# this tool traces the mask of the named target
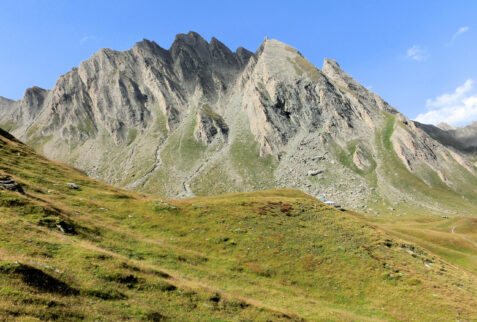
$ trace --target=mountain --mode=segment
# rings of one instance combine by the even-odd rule
[[[339,211],[300,191],[286,189],[169,201],[114,187],[89,178],[67,165],[48,160],[0,129],[0,287],[0,320],[151,320],[208,321],[213,320],[252,321],[355,320],[366,321],[399,320],[414,321],[471,320],[476,316],[477,280],[475,274],[424,249],[367,224],[361,214]],[[464,244],[453,243],[456,250]]]
[[[277,40],[266,39],[255,53],[239,47],[234,53],[214,37],[209,43],[196,33],[178,34],[168,51],[147,39],[137,43],[132,49],[120,52],[104,48],[60,78],[51,91],[35,87],[27,90],[21,101],[1,100],[0,126],[50,158],[66,162],[94,177],[114,185],[169,198],[205,195],[283,187],[295,187],[315,196],[321,195],[350,208],[359,208],[372,217],[395,208],[407,213],[416,212],[467,214],[475,212],[477,201],[476,161],[473,156],[441,142],[343,71],[335,60],[326,59],[321,70],[316,68],[297,50]]]
[[[469,153],[477,154],[477,122],[473,122],[472,124],[466,126],[458,127],[453,127],[445,123],[442,123],[437,126],[431,125],[422,124],[415,122],[417,126],[418,126],[428,133],[433,138],[443,144],[454,149]]]

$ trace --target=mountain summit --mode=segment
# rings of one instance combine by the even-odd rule
[[[445,144],[418,124],[406,118],[376,94],[368,90],[341,69],[338,63],[331,59],[326,59],[321,70],[316,68],[297,50],[277,40],[266,38],[255,53],[239,47],[234,53],[214,37],[208,42],[196,33],[178,34],[168,51],[147,39],[137,43],[132,49],[120,52],[104,48],[60,78],[51,91],[35,87],[26,90],[24,98],[18,102],[0,98],[0,126],[51,158],[68,162],[91,176],[119,186],[152,193],[169,198],[281,187],[296,187],[314,195],[321,195],[350,207],[367,207],[372,215],[380,207],[389,208],[405,203],[409,207],[422,206],[432,210],[441,209],[440,203],[444,198],[447,206],[454,203],[472,206],[477,197],[473,188],[477,183],[475,158],[461,149]]]

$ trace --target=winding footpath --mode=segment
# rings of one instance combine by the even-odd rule
[[[460,234],[455,233],[456,226],[452,226],[451,229],[451,234],[455,234],[459,236],[461,238],[469,242],[476,247],[477,247],[477,242],[475,242],[472,240]]]

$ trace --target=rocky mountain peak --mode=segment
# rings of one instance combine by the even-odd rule
[[[293,79],[299,74],[307,74],[311,71],[319,71],[301,55],[298,50],[278,40],[266,38],[260,46],[255,55],[257,58],[257,64],[252,67],[256,70],[256,74],[259,73],[261,77],[267,78],[288,79]],[[303,66],[306,64],[310,64],[307,66]]]
[[[178,34],[175,39],[170,48],[169,51],[174,60],[179,61],[186,61],[190,60],[194,61],[199,60],[201,64],[207,64],[210,60],[210,51],[208,42],[197,33],[192,31],[187,34]]]
[[[226,83],[230,82],[238,76],[238,73],[248,61],[251,56],[246,51],[241,50],[240,56],[233,52],[216,38],[212,38],[211,42],[209,43],[197,33],[193,32],[186,34],[181,34],[177,35],[169,50],[172,60],[173,67],[176,75],[185,82],[185,86],[189,92],[193,93],[197,92],[210,98],[214,97],[216,98],[220,91],[226,88]]]
[[[264,40],[259,47],[256,53],[258,57],[259,56],[265,53],[268,55],[272,55],[274,54],[278,56],[282,55],[286,52],[294,53],[298,54],[300,52],[294,48],[276,39],[265,38]]]
[[[146,52],[156,53],[156,54],[160,52],[164,52],[168,51],[159,46],[156,42],[148,40],[149,39],[144,39],[141,41],[136,43],[133,48],[132,50],[136,50],[139,52],[143,51]]]
[[[208,45],[207,41],[199,34],[198,33],[193,31],[189,31],[187,34],[181,33],[180,33],[176,35],[172,45],[171,44],[171,48],[186,44],[189,46],[195,47],[197,48],[204,47]]]
[[[239,61],[241,66],[245,66],[248,62],[250,58],[254,55],[251,51],[248,50],[243,47],[238,47],[236,51],[237,58]]]
[[[211,62],[219,67],[235,66],[239,67],[240,62],[237,58],[235,53],[234,53],[226,46],[221,42],[214,37],[213,36],[209,44],[209,48],[211,56]]]
[[[213,37],[212,37],[210,42],[209,45],[211,49],[211,51],[214,50],[226,51],[232,53],[228,47],[227,47],[220,41],[217,38]]]
[[[36,105],[37,106],[42,104],[46,94],[48,90],[35,86],[30,88],[26,89],[22,100],[24,104],[32,105]]]
[[[452,126],[447,123],[443,122],[442,122],[436,126],[442,130],[455,130],[456,128]]]
[[[255,53],[240,47],[234,52],[214,37],[208,42],[195,32],[178,35],[168,50],[145,38],[131,49],[122,52],[104,48],[60,78],[50,91],[34,88],[27,90],[21,101],[0,100],[0,125],[48,156],[71,163],[91,175],[111,183],[168,197],[270,188],[280,186],[295,187],[313,194],[326,193],[328,198],[353,206],[370,196],[387,198],[409,194],[390,184],[388,163],[405,168],[417,180],[432,182],[434,177],[426,178],[415,170],[424,167],[436,172],[446,186],[461,181],[451,157],[466,169],[472,169],[465,156],[450,150],[423,127],[407,119],[380,97],[362,86],[331,59],[326,59],[320,71],[296,49],[278,40],[266,38]],[[464,148],[473,148],[476,144],[467,130],[457,135],[466,137]],[[434,127],[438,135],[446,132]]]

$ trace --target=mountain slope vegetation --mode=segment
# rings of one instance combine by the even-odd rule
[[[287,189],[194,198],[177,201],[163,200],[144,194],[122,190],[89,178],[76,169],[47,159],[1,130],[0,135],[0,180],[15,182],[16,190],[9,185],[0,190],[0,313],[1,319],[118,320],[264,320],[413,320],[418,321],[471,320],[477,316],[477,279],[475,274],[449,262],[411,243],[398,238],[366,223],[361,215],[348,211],[341,212],[300,191]]]

